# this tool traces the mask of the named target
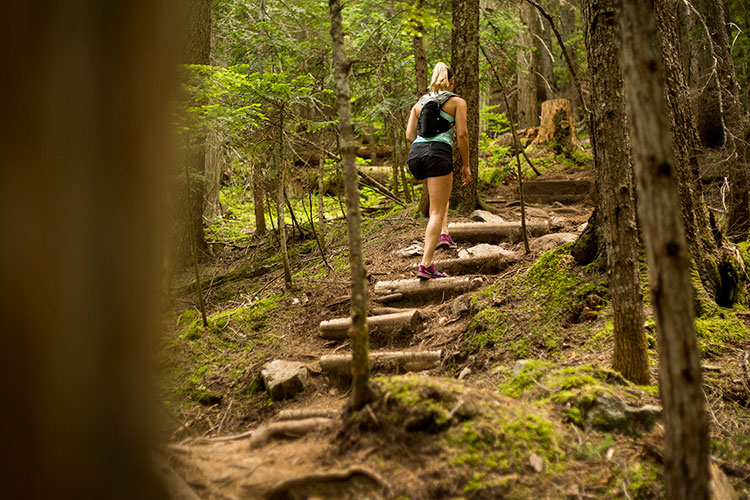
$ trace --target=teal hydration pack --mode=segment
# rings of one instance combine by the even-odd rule
[[[449,130],[454,124],[442,116],[440,112],[443,106],[449,99],[456,95],[449,92],[444,92],[437,94],[428,94],[421,97],[419,102],[422,106],[418,121],[418,135],[424,138],[431,138]]]

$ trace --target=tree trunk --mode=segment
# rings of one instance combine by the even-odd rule
[[[264,202],[265,196],[265,184],[263,180],[264,171],[258,163],[252,163],[252,170],[253,192],[255,223],[255,234],[259,236],[265,235],[267,229],[266,227]]]
[[[188,150],[184,159],[187,163],[190,174],[190,190],[186,189],[183,201],[183,205],[180,209],[178,229],[178,244],[176,256],[177,262],[182,263],[187,262],[190,257],[190,242],[188,224],[191,226],[195,239],[196,250],[203,252],[208,248],[205,239],[203,221],[206,188],[205,173],[206,138],[205,134],[190,135],[187,146]],[[187,64],[199,64],[206,65],[210,63],[211,0],[190,0],[181,11],[182,19],[187,27],[186,35],[182,38],[181,55],[182,61]]]
[[[324,156],[321,152],[321,156],[319,161],[318,178],[318,234],[321,250],[324,254],[326,251],[326,234],[324,208],[324,169],[325,161]]]
[[[220,188],[223,166],[218,135],[215,131],[211,131],[208,135],[206,157],[205,156],[206,172],[206,185],[205,206],[203,215],[206,220],[211,221],[223,214],[220,199]]]
[[[415,33],[413,40],[415,72],[416,96],[418,98],[426,93],[428,88],[426,55],[424,45],[424,28],[420,18],[422,6],[422,0],[416,0],[416,16],[413,21],[414,25]]]
[[[340,0],[329,0],[334,72],[340,133],[340,148],[345,180],[347,216],[347,231],[349,250],[349,262],[352,274],[352,294],[351,307],[352,327],[350,331],[353,359],[351,364],[352,384],[352,405],[354,409],[360,409],[372,399],[374,395],[369,384],[368,337],[367,320],[367,284],[363,262],[360,225],[359,194],[355,161],[355,147],[351,111],[349,81],[348,77],[351,63],[346,60],[344,45],[342,19],[342,9]]]
[[[292,280],[287,241],[287,236],[285,220],[285,198],[284,194],[285,176],[285,167],[283,159],[283,154],[280,152],[276,161],[277,197],[276,202],[277,222],[279,233],[280,248],[283,264],[285,285],[288,290],[292,287]],[[284,148],[280,144],[279,148]]]
[[[605,237],[609,283],[614,315],[614,348],[613,368],[635,384],[648,384],[650,377],[639,271],[638,237],[630,147],[619,57],[619,44],[616,21],[619,12],[617,0],[583,0],[582,7],[590,79],[593,125],[597,145],[596,160],[599,195],[600,220]]]
[[[555,99],[542,102],[542,111],[541,122],[538,134],[532,144],[539,145],[550,145],[558,153],[563,153],[570,154],[580,146],[575,130],[575,123],[573,119],[571,104],[568,99]]]
[[[714,63],[707,70],[711,71],[710,78],[715,88],[713,94],[707,96],[706,108],[713,106],[714,116],[718,115],[720,123],[712,125],[720,127],[722,138],[726,136],[724,157],[729,159],[728,169],[730,188],[728,219],[726,232],[729,239],[736,242],[746,240],[750,231],[750,202],[748,192],[750,188],[748,174],[748,149],[745,139],[749,125],[743,106],[739,98],[739,90],[728,38],[723,1],[694,0],[693,4],[705,22],[705,26],[699,26],[698,32],[703,44],[703,51],[709,52],[700,59]]]
[[[661,56],[657,51],[658,44],[654,8],[651,0],[633,0],[623,3],[622,25],[623,69],[631,119],[631,129],[638,187],[638,203],[648,260],[651,297],[656,319],[660,362],[660,390],[664,411],[666,442],[665,484],[668,499],[708,499],[708,457],[709,451],[708,426],[701,383],[702,379],[695,329],[689,269],[689,255],[681,216],[675,158],[672,151],[665,94]]]
[[[469,163],[472,176],[471,182],[465,186],[461,185],[462,162],[456,160],[459,155],[454,153],[454,181],[450,199],[451,207],[456,208],[462,213],[469,214],[478,207],[477,181],[478,177],[479,95],[479,0],[466,0],[453,3],[453,19],[451,44],[452,66],[455,77],[455,92],[465,100],[467,105],[467,122],[469,138]],[[454,151],[458,151],[457,146]]]
[[[168,497],[152,468],[157,395],[153,361],[162,332],[158,279],[162,271],[168,174],[184,176],[184,165],[174,165],[172,104],[176,99],[174,43],[171,2],[152,0],[83,0],[76,2],[44,0],[40,2],[13,2],[4,6],[4,16],[10,23],[0,34],[4,55],[0,91],[6,97],[0,131],[3,165],[0,174],[0,280],[5,286],[0,303],[0,377],[7,381],[0,418],[5,456],[0,472],[3,499],[163,499]]]
[[[668,3],[661,0],[654,3],[659,25],[659,33],[664,69],[666,92],[672,135],[672,146],[676,161],[683,221],[689,250],[701,281],[695,281],[696,297],[709,296],[714,302],[720,297],[727,286],[723,284],[718,264],[722,260],[712,229],[700,182],[700,174],[697,159],[698,140],[689,105],[689,90],[685,79],[677,44],[678,38],[674,11],[668,7]],[[697,306],[702,310],[700,302]]]
[[[527,28],[521,32],[521,44],[524,48],[518,51],[517,58],[517,83],[518,87],[517,114],[519,128],[524,129],[539,125],[539,119],[537,91],[537,76],[534,72],[535,68],[534,61],[540,57],[535,49],[537,43],[534,34],[540,34],[539,19],[534,7],[526,2],[520,2],[520,19]]]

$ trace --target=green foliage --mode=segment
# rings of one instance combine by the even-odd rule
[[[699,349],[703,357],[715,355],[720,355],[726,347],[735,343],[740,340],[744,340],[750,338],[750,332],[743,322],[739,320],[731,310],[719,309],[716,314],[710,315],[706,315],[696,318],[695,323],[698,340]]]

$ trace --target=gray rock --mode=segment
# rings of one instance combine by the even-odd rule
[[[472,372],[471,368],[465,367],[461,372],[458,377],[459,380],[462,380],[469,376]]]
[[[263,367],[261,371],[261,376],[264,384],[270,394],[272,399],[276,401],[292,397],[303,390],[309,381],[309,375],[308,370],[302,363],[279,360],[274,360]]]
[[[464,295],[458,297],[452,302],[451,307],[453,314],[459,316],[468,313],[470,310],[470,306],[469,299]]]
[[[623,403],[610,394],[604,393],[596,396],[592,404],[586,411],[585,419],[587,427],[603,431],[611,431],[632,434],[637,434],[650,431],[661,416],[662,410],[659,406],[648,405],[638,408],[632,407]]]
[[[548,234],[535,239],[530,242],[530,250],[537,252],[545,252],[552,249],[574,241],[578,238],[578,235],[573,233],[555,233],[551,234]]]
[[[630,427],[631,431],[636,432],[642,431],[647,432],[651,430],[656,422],[661,418],[662,412],[662,408],[654,405],[648,405],[638,408],[631,407],[626,405],[625,408],[625,413],[630,423]]]
[[[473,221],[487,222],[492,223],[500,223],[505,222],[503,218],[499,216],[488,211],[482,210],[475,210],[470,216]]]
[[[550,226],[550,230],[552,231],[556,231],[563,228],[565,226],[566,220],[567,219],[557,216],[552,216],[549,220]]]
[[[406,258],[411,257],[418,256],[422,255],[424,251],[422,245],[417,243],[413,243],[413,244],[406,248],[397,250],[393,252],[397,256]]]
[[[498,245],[494,245],[483,243],[467,249],[469,256],[473,257],[477,257],[497,255],[509,256],[514,254],[514,252],[506,249],[503,247]]]

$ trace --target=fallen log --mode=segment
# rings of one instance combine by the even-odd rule
[[[398,301],[403,300],[404,296],[400,293],[392,293],[374,297],[373,299],[378,302],[383,303],[395,302]]]
[[[411,279],[378,282],[375,286],[376,297],[381,296],[378,300],[385,302],[383,297],[397,294],[401,296],[399,300],[421,302],[451,297],[465,293],[480,286],[483,280],[480,278],[458,277],[443,278],[427,280]]]
[[[385,334],[400,330],[405,330],[410,331],[416,328],[421,319],[421,315],[418,310],[414,309],[397,313],[378,316],[371,316],[367,318],[367,323],[370,334]],[[351,317],[328,320],[320,322],[319,331],[321,337],[330,340],[340,340],[348,337],[348,331],[351,326]]]
[[[369,352],[369,358],[372,371],[395,373],[413,372],[436,368],[440,363],[442,355],[442,350],[432,351],[386,352]],[[352,354],[335,354],[333,355],[325,355],[320,358],[321,367],[327,373],[340,376],[350,376]]]
[[[412,309],[408,309],[393,307],[374,307],[369,309],[369,311],[372,315],[377,316],[404,312]],[[750,316],[750,312],[747,312],[748,316]]]
[[[329,483],[344,483],[359,476],[368,480],[372,483],[371,488],[374,492],[380,489],[383,495],[379,494],[373,498],[391,498],[391,487],[381,478],[375,473],[367,469],[360,467],[356,467],[343,471],[332,471],[311,473],[285,480],[280,482],[271,489],[264,497],[268,500],[278,500],[299,497],[293,493],[298,489],[303,489],[315,485],[319,485]],[[308,498],[306,494],[303,498]]]
[[[449,231],[454,240],[476,242],[495,243],[504,241],[517,243],[523,240],[520,223],[480,223],[455,223],[449,224]],[[526,224],[529,233],[531,237],[537,237],[549,233],[549,222],[544,221],[540,222],[530,222]]]
[[[297,410],[289,409],[280,411],[276,419],[282,421],[297,420],[303,420],[313,418],[336,418],[339,412],[338,410],[323,408],[313,408],[311,409],[295,409]]]
[[[494,255],[436,261],[434,263],[437,269],[450,275],[485,274],[498,274],[518,261],[518,257],[509,257],[499,254]]]

